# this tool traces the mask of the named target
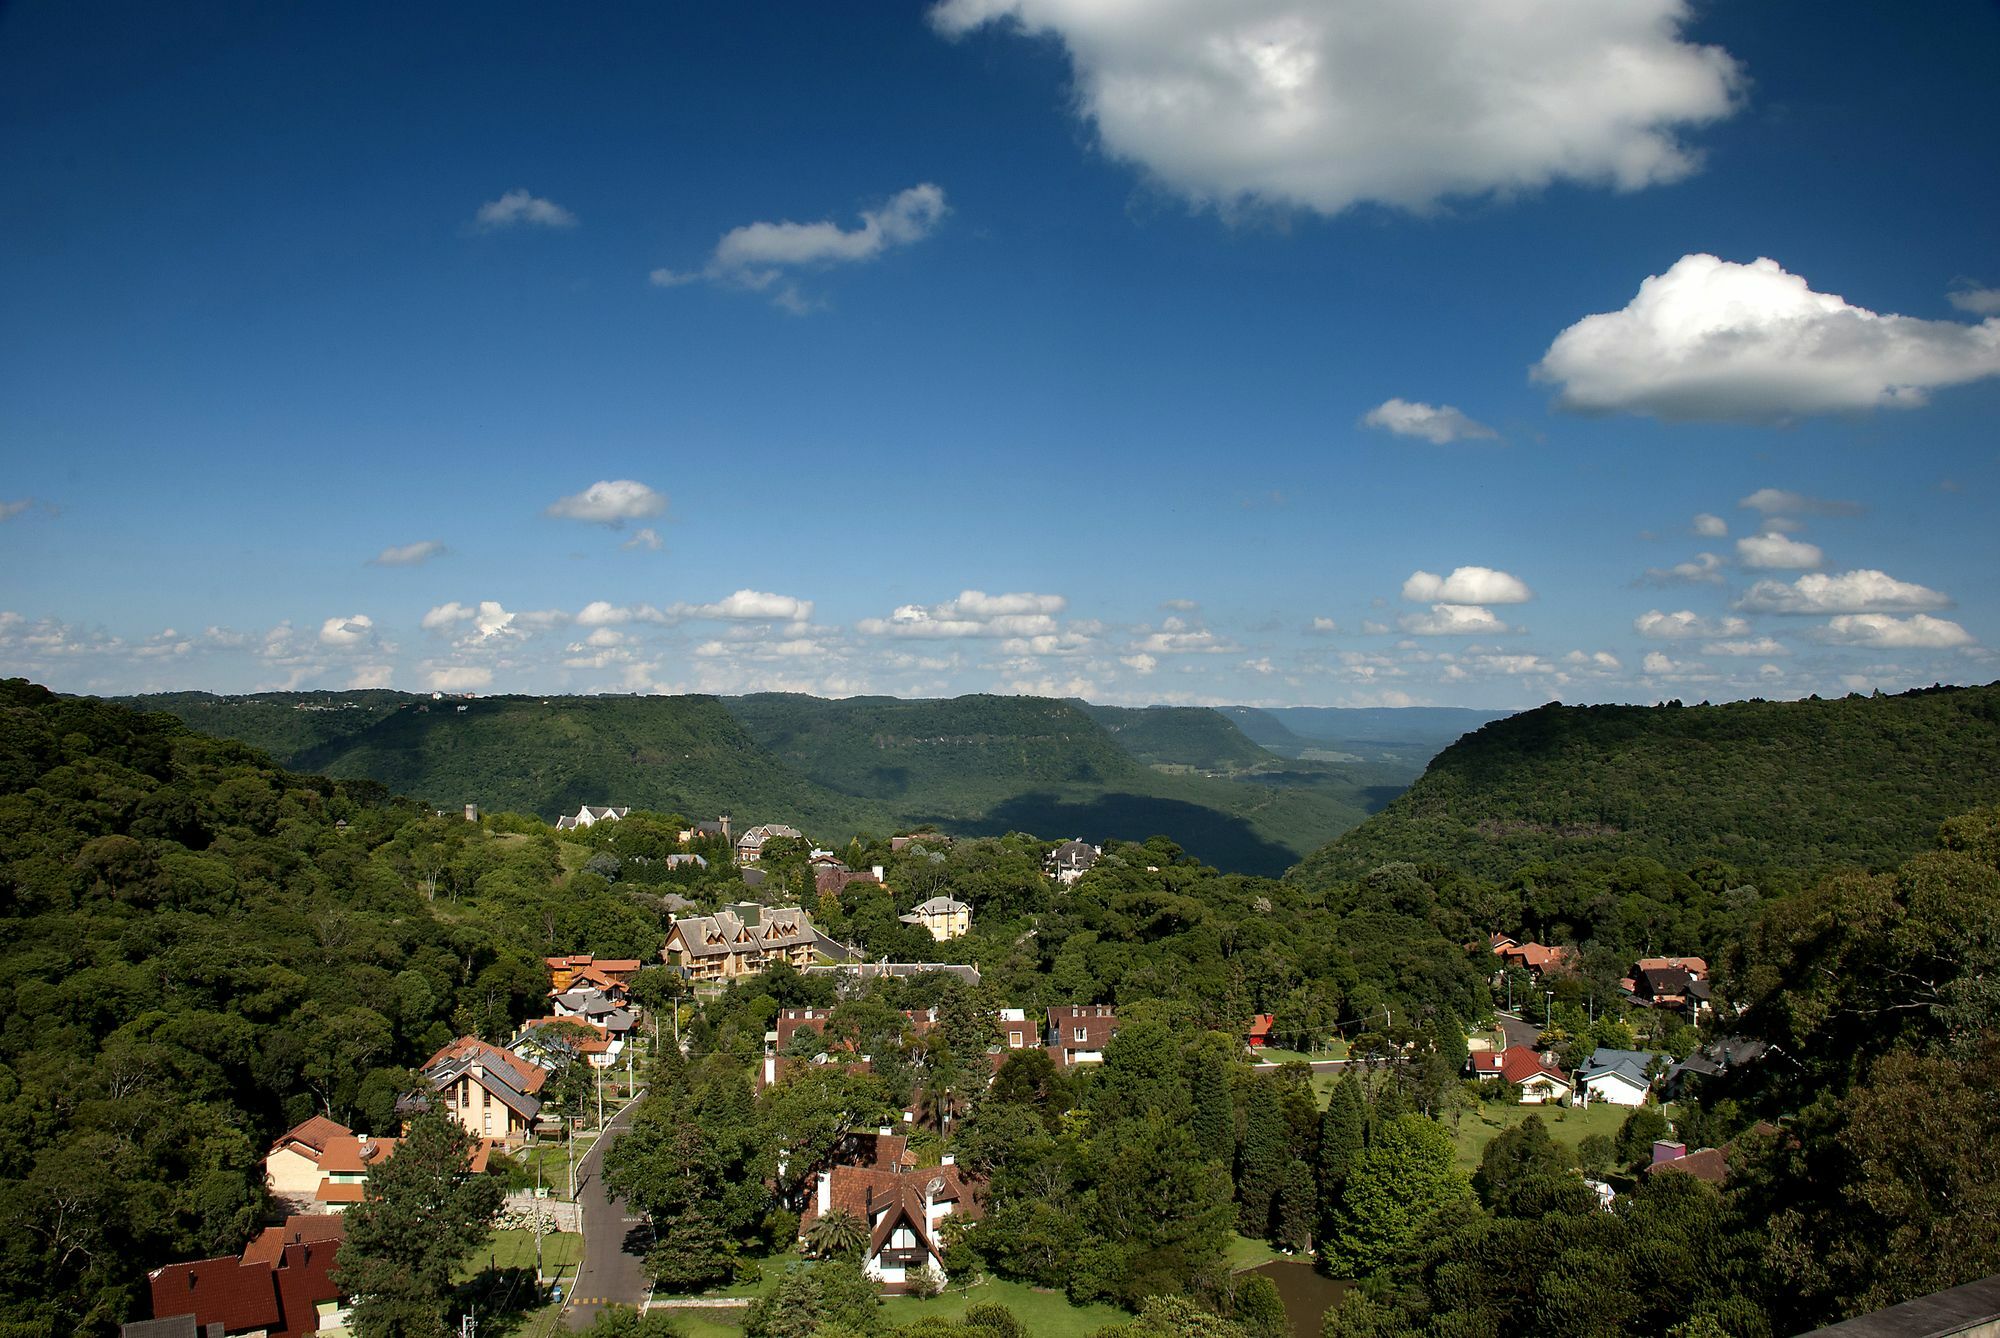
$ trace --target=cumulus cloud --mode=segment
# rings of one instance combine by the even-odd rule
[[[1711,655],[1743,657],[1761,657],[1784,656],[1790,653],[1788,648],[1773,638],[1767,636],[1762,638],[1729,640],[1708,642],[1702,646],[1703,653]]]
[[[1814,544],[1789,538],[1779,533],[1768,532],[1739,539],[1736,544],[1738,558],[1745,567],[1757,569],[1808,569],[1820,566],[1824,556],[1822,550]]]
[[[656,530],[650,527],[640,529],[619,547],[630,552],[635,550],[658,551],[664,542]]]
[[[814,602],[785,595],[746,589],[738,590],[716,602],[696,605],[677,604],[668,611],[681,617],[727,620],[804,622],[812,617]]]
[[[385,548],[375,557],[369,560],[371,565],[386,566],[408,566],[417,565],[444,554],[447,550],[440,541],[428,540],[404,545]]]
[[[1881,614],[1848,614],[1832,618],[1822,634],[1823,639],[1844,644],[1885,648],[1918,648],[1941,649],[1971,645],[1974,639],[1961,625],[1953,621],[1920,614],[1902,618]]]
[[[1864,509],[1860,504],[1850,501],[1819,498],[1793,491],[1766,487],[1758,490],[1739,500],[1738,506],[1743,509],[1755,510],[1767,516],[1782,513],[1794,515],[1849,516],[1859,515]]]
[[[318,637],[320,644],[337,649],[347,649],[369,644],[375,639],[373,619],[366,614],[356,614],[345,617],[331,617],[323,622]]]
[[[534,195],[525,189],[514,189],[481,206],[475,218],[476,226],[483,230],[494,230],[522,226],[562,229],[576,227],[578,220],[575,214],[550,200]]]
[[[1441,602],[1433,605],[1427,614],[1404,614],[1397,620],[1401,630],[1412,635],[1423,636],[1505,634],[1514,630],[1487,608],[1475,605]]]
[[[1536,380],[1560,385],[1559,407],[1580,412],[1632,412],[1668,420],[1771,421],[1830,411],[1920,407],[1932,389],[2000,375],[2000,317],[1974,325],[1875,313],[1810,289],[1806,281],[1765,258],[1743,265],[1696,253],[1643,282],[1636,297],[1620,311],[1589,315],[1560,333],[1532,374]]]
[[[1414,602],[1438,602],[1454,604],[1512,604],[1526,602],[1532,598],[1532,591],[1522,581],[1506,572],[1480,566],[1464,566],[1454,569],[1447,578],[1419,570],[1406,580],[1402,588],[1402,598]]]
[[[1316,616],[1311,621],[1307,629],[1310,633],[1320,635],[1329,635],[1336,634],[1339,630],[1336,620],[1330,617]]]
[[[1681,40],[1691,10],[1686,0],[1521,0],[1505,5],[1459,0],[1383,5],[1370,0],[1262,0],[1241,4],[1104,5],[1090,0],[945,0],[930,11],[934,25],[952,37],[989,25],[1061,40],[1074,72],[1078,105],[1109,154],[1138,164],[1171,191],[1224,207],[1253,203],[1338,212],[1364,200],[1420,211],[1447,197],[1530,191],[1561,179],[1632,189],[1679,179],[1697,169],[1697,155],[1678,140],[1677,128],[1721,119],[1734,109],[1742,74],[1724,50]]]
[[[1708,513],[1699,513],[1692,519],[1691,528],[1695,535],[1703,537],[1725,537],[1728,532],[1727,522],[1721,517]]]
[[[1131,648],[1133,652],[1152,656],[1182,654],[1234,653],[1242,651],[1242,647],[1206,629],[1193,629],[1174,626],[1174,620],[1170,620],[1164,630],[1147,633],[1137,638]]]
[[[1380,428],[1400,436],[1416,437],[1440,445],[1463,439],[1492,439],[1498,435],[1493,429],[1473,419],[1450,405],[1437,406],[1391,398],[1367,413],[1361,421],[1366,426]]]
[[[794,270],[871,261],[890,248],[912,244],[929,236],[949,211],[943,189],[930,182],[903,190],[877,208],[862,211],[860,225],[845,229],[833,222],[756,222],[732,228],[719,239],[707,263],[696,271],[654,270],[649,277],[654,285],[668,288],[705,280],[772,294],[775,303],[799,315],[816,306],[787,277]]]
[[[619,529],[628,521],[655,517],[666,510],[667,497],[646,485],[632,480],[600,480],[579,493],[561,498],[547,508],[546,514],[553,517],[580,520]]]
[[[1586,669],[1601,673],[1617,672],[1622,670],[1622,662],[1613,654],[1603,651],[1587,653],[1581,650],[1573,650],[1564,656],[1564,663],[1579,669]]]
[[[1667,568],[1648,568],[1642,578],[1642,583],[1662,586],[1686,584],[1722,584],[1724,562],[1718,555],[1702,551],[1693,559],[1679,563]]]
[[[1966,282],[1954,286],[1947,296],[1955,308],[1977,316],[1989,316],[2000,315],[2000,289]]]
[[[1838,574],[1812,573],[1790,583],[1774,580],[1756,581],[1734,605],[1743,611],[1803,615],[1893,613],[1948,608],[1952,602],[1946,595],[1918,584],[1897,580],[1876,569],[1861,569]]]
[[[427,670],[426,681],[429,690],[443,692],[465,692],[483,689],[491,684],[493,677],[492,671],[486,668],[471,666],[443,666]]]
[[[888,618],[866,618],[855,624],[862,634],[928,638],[1029,637],[1052,635],[1060,630],[1054,616],[1068,606],[1064,596],[1024,592],[995,595],[968,589],[952,600],[930,606],[910,604],[898,607]]]
[[[1646,638],[1676,640],[1737,636],[1749,631],[1749,623],[1742,618],[1728,617],[1713,620],[1704,618],[1690,610],[1667,613],[1654,609],[1636,618],[1633,623],[1634,631]]]
[[[349,690],[376,689],[388,689],[393,685],[394,669],[392,665],[371,664],[356,667],[345,685]]]

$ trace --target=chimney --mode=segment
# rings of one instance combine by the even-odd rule
[[[943,1153],[940,1157],[940,1165],[949,1166],[955,1165],[955,1153]]]
[[[872,867],[872,872],[877,883],[882,883],[885,878],[885,866],[877,864]]]
[[[822,1170],[818,1175],[817,1191],[816,1198],[817,1210],[820,1215],[826,1214],[831,1209],[831,1176],[830,1171]]]
[[[1686,1156],[1687,1150],[1684,1143],[1657,1139],[1652,1146],[1652,1165],[1657,1165],[1681,1159]]]

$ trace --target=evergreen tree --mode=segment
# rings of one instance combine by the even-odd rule
[[[357,1298],[352,1321],[359,1338],[425,1338],[445,1332],[445,1307],[455,1268],[488,1240],[503,1194],[497,1178],[469,1173],[473,1140],[462,1126],[440,1114],[426,1113],[413,1120],[393,1155],[376,1163],[368,1172],[363,1201],[349,1209],[336,1269],[341,1289]]]
[[[1311,1248],[1317,1217],[1317,1198],[1315,1178],[1310,1163],[1295,1158],[1288,1161],[1276,1198],[1272,1241],[1282,1249],[1304,1251]]]
[[[1368,1117],[1366,1098],[1351,1066],[1333,1087],[1321,1124],[1317,1168],[1319,1217],[1322,1237],[1328,1232],[1352,1164],[1365,1145]]]
[[[1273,1083],[1260,1077],[1251,1083],[1245,1121],[1245,1131],[1237,1162],[1237,1229],[1244,1235],[1262,1238],[1271,1234],[1276,1196],[1287,1166],[1285,1127]]]
[[[1192,1126],[1197,1144],[1208,1157],[1220,1160],[1230,1155],[1234,1141],[1234,1108],[1226,1062],[1211,1047],[1201,1047],[1193,1057],[1191,1080],[1193,1105]]]
[[[1277,1285],[1269,1277],[1252,1273],[1237,1286],[1232,1309],[1232,1318],[1249,1338],[1290,1338],[1292,1330]]]
[[[1328,1261],[1339,1272],[1354,1276],[1369,1274],[1402,1254],[1426,1234],[1472,1207],[1473,1197],[1466,1177],[1456,1164],[1452,1140],[1442,1126],[1420,1115],[1401,1115],[1381,1126],[1371,1144],[1355,1159],[1345,1184],[1332,1230],[1324,1244]]]

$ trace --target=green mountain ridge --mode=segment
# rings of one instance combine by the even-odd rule
[[[1772,865],[1811,870],[1847,865],[1886,868],[1924,848],[1941,820],[2000,799],[2000,683],[1983,686],[1923,689],[1892,697],[1640,707],[1551,705],[1489,723],[1438,753],[1417,783],[1385,809],[1308,857],[1290,876],[1327,884],[1393,861],[1407,861],[1497,877],[1535,860],[1650,858],[1679,868],[1712,856],[1746,869]]]
[[[365,777],[447,808],[466,802],[553,817],[586,802],[614,802],[702,817],[727,810],[743,825],[758,821],[792,821],[823,841],[925,821],[972,835],[1020,831],[1137,840],[1164,833],[1210,864],[1243,872],[1275,874],[1392,798],[1416,770],[1298,763],[1256,747],[1228,718],[1207,708],[1116,709],[1043,698],[984,696],[908,701],[891,698],[821,699],[784,693],[738,697],[449,697],[381,692],[228,695],[186,693],[119,699],[138,710],[165,710],[197,729],[260,747],[291,767],[341,778]]]

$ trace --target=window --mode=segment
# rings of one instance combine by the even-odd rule
[[[1023,1044],[1023,1033],[1018,1030],[1013,1030],[1008,1033],[1008,1039],[1010,1048],[1020,1048]]]
[[[1085,1043],[1088,1038],[1088,1029],[1083,1026],[1078,1026],[1074,1028],[1074,1041],[1079,1044]]]

